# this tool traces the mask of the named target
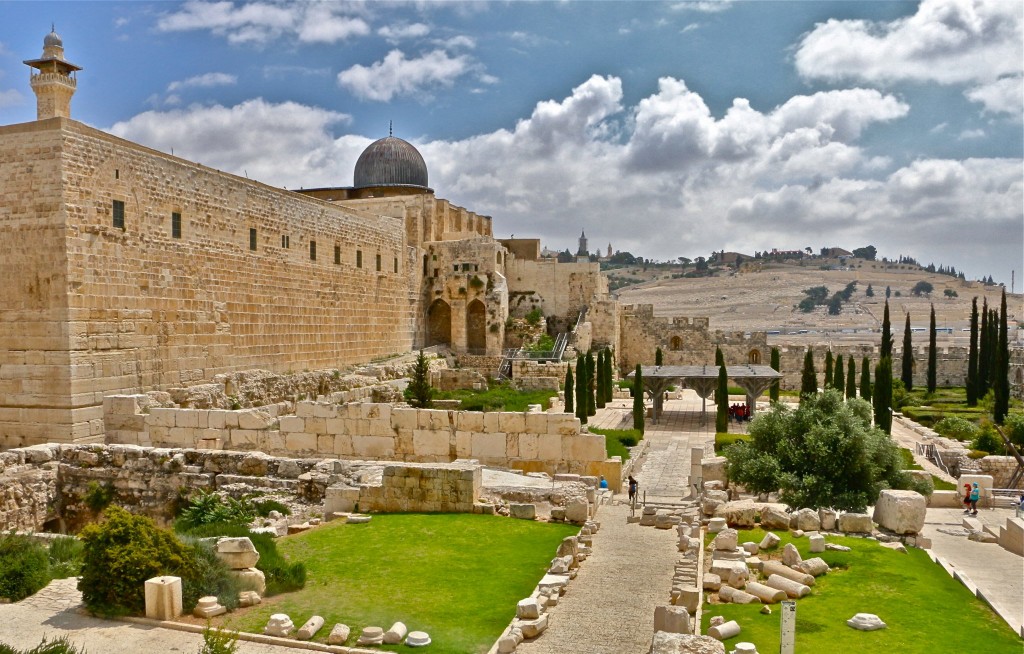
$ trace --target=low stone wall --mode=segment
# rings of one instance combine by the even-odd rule
[[[366,511],[377,512],[472,512],[474,502],[481,496],[482,474],[480,465],[455,463],[451,464],[412,464],[388,465],[384,468],[380,483],[354,486],[342,483],[331,485],[326,490],[324,510],[326,520],[334,513]]]
[[[259,451],[276,456],[395,461],[423,463],[445,463],[460,459],[476,459],[482,464],[533,471],[617,476],[618,470],[607,459],[604,436],[581,433],[579,421],[571,414],[449,411],[395,407],[389,404],[357,403],[344,405],[310,402],[297,402],[294,415],[279,415],[280,405],[235,411],[152,407],[146,413],[138,400],[146,396],[109,396],[103,401],[108,443],[239,451]]]
[[[42,530],[43,526],[56,518],[57,480],[58,474],[48,447],[43,445],[0,452],[0,533],[13,530],[21,532]]]
[[[982,475],[990,475],[993,479],[993,488],[1009,488],[1010,479],[1017,467],[1017,461],[1011,456],[990,456],[992,455],[975,460]],[[1024,488],[1024,479],[1022,482],[1018,482],[1016,488]]]
[[[485,377],[475,370],[463,369],[444,369],[431,372],[430,377],[431,386],[438,390],[445,391],[464,389],[472,389],[483,390],[487,389],[487,381]]]

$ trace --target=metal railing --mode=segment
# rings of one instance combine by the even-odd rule
[[[924,456],[942,470],[946,474],[952,476],[951,472],[942,459],[935,444],[917,443],[915,447],[917,454]]]

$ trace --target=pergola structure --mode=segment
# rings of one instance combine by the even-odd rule
[[[652,395],[654,402],[653,417],[656,421],[661,416],[665,393],[671,385],[695,390],[702,399],[702,420],[706,418],[706,401],[714,392],[718,383],[719,367],[714,365],[697,365],[695,366],[642,366],[641,370],[644,390]],[[753,418],[757,399],[774,382],[784,376],[769,366],[761,365],[738,364],[726,367],[728,378],[746,392],[746,404]],[[632,378],[635,373],[630,373],[627,377]]]

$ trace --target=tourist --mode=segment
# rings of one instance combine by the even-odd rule
[[[979,499],[980,495],[980,491],[978,482],[974,482],[970,494],[970,501],[972,513],[975,517],[978,513],[977,508],[977,503]]]
[[[609,487],[608,483],[604,476],[600,476],[599,488],[602,489],[608,489]]]
[[[971,487],[970,483],[964,483],[964,491],[963,502],[965,510],[964,509],[964,514],[970,514],[970,501]]]
[[[630,475],[628,478],[628,496],[630,503],[634,502],[637,495],[638,489],[638,484],[637,480]]]

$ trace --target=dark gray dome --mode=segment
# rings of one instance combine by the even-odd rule
[[[400,138],[390,136],[375,141],[366,148],[356,162],[354,173],[354,188],[390,186],[411,186],[428,188],[427,168],[421,155],[414,146]]]
[[[44,47],[56,46],[57,47],[63,47],[62,40],[58,34],[53,30],[48,34],[44,38]]]

